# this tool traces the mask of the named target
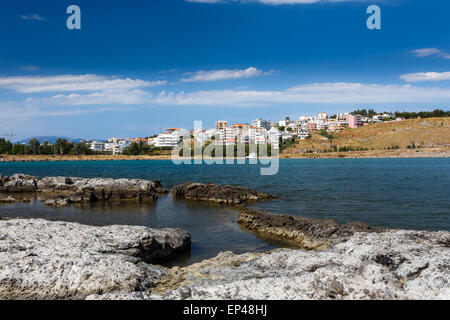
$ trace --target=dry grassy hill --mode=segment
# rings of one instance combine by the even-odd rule
[[[283,154],[284,157],[291,157],[310,154],[323,154],[326,158],[326,154],[330,154],[338,152],[340,157],[348,156],[350,152],[341,150],[347,149],[360,152],[371,153],[375,156],[382,156],[383,153],[388,153],[406,151],[423,152],[429,149],[437,149],[446,151],[450,150],[450,118],[429,118],[425,119],[416,119],[401,121],[389,122],[378,124],[373,124],[355,129],[346,129],[334,135],[330,140],[317,132],[313,133],[311,138],[303,141],[299,141],[294,147],[286,149]],[[413,146],[417,147],[414,149],[410,148]]]

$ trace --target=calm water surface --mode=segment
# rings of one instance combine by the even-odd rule
[[[9,175],[16,173],[24,173],[41,177],[48,176],[104,177],[119,178],[159,179],[167,187],[186,182],[209,182],[247,186],[262,191],[279,195],[280,200],[266,202],[250,205],[276,213],[322,218],[331,218],[341,223],[360,221],[379,227],[436,230],[450,230],[450,159],[312,159],[290,160],[280,160],[280,172],[275,176],[260,176],[260,167],[253,165],[175,165],[168,161],[58,162],[0,163],[0,174]],[[73,221],[93,225],[127,224],[154,227],[179,227],[189,231],[193,239],[192,251],[188,263],[215,256],[219,252],[228,250],[238,253],[250,251],[260,251],[273,248],[278,245],[259,238],[243,229],[236,223],[238,213],[226,207],[214,205],[173,200],[171,195],[161,197],[156,203],[115,203],[79,205],[63,208],[50,208],[39,202],[13,204],[0,206],[0,217],[37,217],[55,220]]]

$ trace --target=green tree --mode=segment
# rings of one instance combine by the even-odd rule
[[[89,147],[84,141],[81,141],[74,145],[73,149],[73,153],[77,155],[88,155],[92,153]]]
[[[32,155],[36,155],[40,154],[40,141],[35,138],[34,138],[29,141],[27,153]]]
[[[40,145],[40,154],[45,155],[49,155],[53,154],[53,145],[51,145],[48,141],[44,141],[44,143]]]
[[[70,142],[69,142],[65,139],[63,139],[59,138],[54,145],[54,153],[57,154],[68,154],[72,153],[73,148],[74,144]]]

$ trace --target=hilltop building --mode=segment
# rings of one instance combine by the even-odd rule
[[[347,118],[348,123],[348,127],[351,128],[357,128],[362,126],[363,124],[362,117],[361,115],[357,115],[349,114]]]

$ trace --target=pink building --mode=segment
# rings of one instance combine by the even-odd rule
[[[313,131],[317,131],[317,124],[315,123],[307,123],[306,127],[307,131],[311,132]]]
[[[351,128],[357,128],[362,126],[363,125],[362,121],[362,117],[361,115],[357,115],[349,114],[347,118],[348,123],[348,127]]]

